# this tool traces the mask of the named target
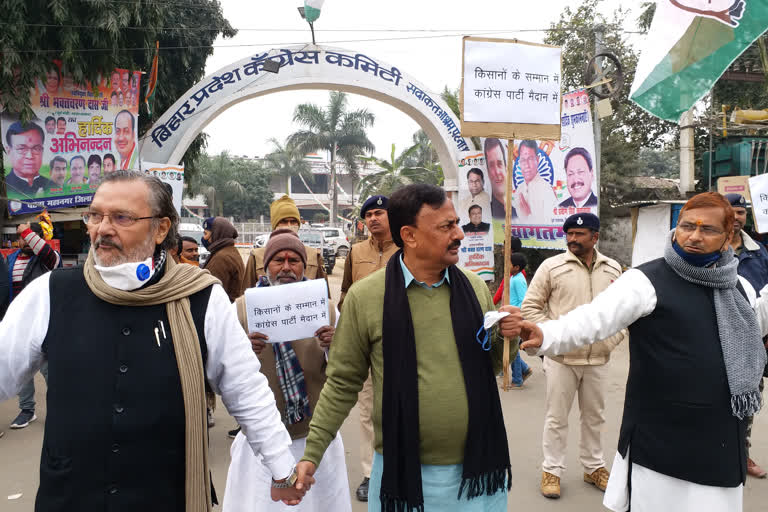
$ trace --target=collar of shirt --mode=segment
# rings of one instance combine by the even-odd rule
[[[447,267],[444,271],[443,277],[440,281],[430,286],[425,283],[421,281],[416,280],[405,264],[403,260],[403,256],[401,254],[400,259],[400,263],[403,273],[405,284],[406,290],[410,284],[414,282],[420,286],[427,289],[432,288],[438,288],[445,283],[450,285],[450,281]]]

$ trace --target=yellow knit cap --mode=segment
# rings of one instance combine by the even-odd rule
[[[284,195],[280,198],[272,202],[270,206],[271,226],[273,231],[276,229],[279,222],[287,218],[294,218],[298,221],[300,221],[300,214],[293,199],[291,199],[288,195]]]

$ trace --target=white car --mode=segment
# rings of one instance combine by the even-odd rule
[[[349,239],[341,228],[324,227],[319,230],[323,232],[326,243],[330,244],[334,249],[337,257],[344,258],[349,254],[350,247]]]

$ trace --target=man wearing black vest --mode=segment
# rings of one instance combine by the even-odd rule
[[[630,337],[630,366],[619,444],[603,504],[612,511],[655,510],[726,512],[742,510],[743,486],[746,476],[745,419],[760,409],[759,383],[767,360],[762,338],[768,331],[768,288],[758,297],[749,282],[737,275],[738,262],[729,246],[735,215],[727,199],[712,191],[694,196],[682,207],[677,226],[668,236],[664,256],[628,271],[591,302],[555,320],[536,325],[529,321],[522,322],[523,348],[537,355],[556,356],[606,337],[628,326]]]
[[[0,401],[7,400],[47,361],[49,368],[48,405],[35,510],[39,512],[69,512],[124,511],[161,512],[210,511],[215,498],[208,468],[205,386],[220,394],[230,413],[238,419],[254,452],[261,455],[274,480],[271,498],[297,504],[303,492],[288,488],[295,461],[289,450],[291,440],[283,425],[268,383],[219,281],[193,265],[177,265],[165,252],[175,244],[179,219],[170,194],[159,179],[127,170],[105,176],[84,216],[92,247],[84,268],[62,269],[37,278],[13,301],[0,325]]]

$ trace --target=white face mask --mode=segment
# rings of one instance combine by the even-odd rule
[[[154,274],[156,270],[153,259],[154,258],[150,257],[141,262],[131,262],[109,267],[95,265],[95,268],[99,273],[104,281],[111,287],[124,291],[131,291],[139,288],[148,282]]]

